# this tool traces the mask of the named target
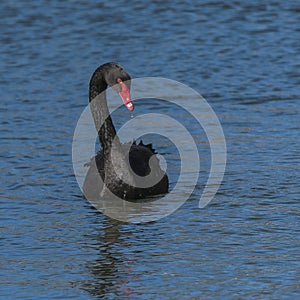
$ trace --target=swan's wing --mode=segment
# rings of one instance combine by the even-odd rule
[[[144,176],[149,175],[150,171],[151,171],[149,163],[151,158],[151,163],[152,167],[159,171],[161,171],[158,158],[156,157],[156,153],[152,146],[152,144],[145,145],[141,142],[140,141],[139,145],[133,144],[131,145],[129,153],[129,159],[131,167],[136,174],[140,176]]]
[[[149,149],[152,153],[153,154],[157,154],[157,153],[153,147],[152,143],[146,144],[144,144],[142,140],[141,140],[139,144],[139,146],[143,146]]]

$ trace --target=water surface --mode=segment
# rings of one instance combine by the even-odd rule
[[[30,1],[1,1],[0,17],[2,25],[0,30],[1,112],[1,284],[0,296],[4,299],[243,299],[295,299],[300,294],[299,283],[299,114],[299,81],[300,53],[299,40],[300,6],[294,1],[272,1],[267,3],[238,1],[164,2],[115,1],[102,3],[97,1]],[[97,66],[108,61],[117,61],[124,65],[132,77],[161,76],[182,82],[200,92],[215,110],[223,126],[228,148],[228,161],[224,181],[213,202],[200,211],[197,206],[209,171],[210,157],[206,138],[202,131],[197,131],[202,165],[199,182],[191,198],[175,213],[157,222],[139,225],[121,223],[110,219],[96,210],[82,197],[73,173],[71,153],[72,137],[77,120],[87,103],[88,83],[91,74]],[[136,108],[136,114],[159,110],[156,104],[147,103]],[[156,147],[171,154],[173,150],[162,140],[151,137]],[[121,111],[113,117],[117,125],[131,116]],[[177,111],[176,119],[194,128],[192,121]],[[167,106],[161,109],[171,114],[176,112]],[[176,156],[169,155],[171,163],[176,164]],[[170,175],[173,183],[177,176],[175,172]]]

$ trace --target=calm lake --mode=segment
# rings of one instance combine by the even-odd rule
[[[287,299],[296,299],[300,294],[300,242],[300,184],[300,104],[300,4],[296,1],[177,1],[50,1],[17,1],[3,0],[0,5],[0,71],[1,177],[0,196],[1,206],[0,299]],[[196,127],[193,119],[188,117],[178,108],[146,99],[136,104],[135,116],[151,112],[168,114],[188,128],[197,142],[201,163],[199,178],[192,195],[177,211],[157,221],[141,224],[124,223],[110,218],[93,207],[82,195],[74,174],[72,162],[72,140],[77,121],[88,102],[89,79],[97,66],[110,61],[120,62],[133,78],[162,77],[178,81],[196,90],[207,100],[221,122],[227,145],[227,164],[223,182],[213,200],[200,210],[198,204],[208,177],[211,161],[209,145],[204,131]],[[180,171],[176,147],[162,137],[154,134],[146,137],[170,164],[170,186],[174,187]],[[130,113],[123,108],[113,114],[114,123],[119,128],[130,119]],[[192,110],[192,102],[186,99]],[[178,193],[186,193],[183,187]]]

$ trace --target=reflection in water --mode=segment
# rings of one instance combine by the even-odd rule
[[[131,254],[125,257],[124,253],[117,252],[119,248],[130,248],[130,244],[126,241],[126,237],[131,233],[127,232],[121,232],[123,224],[118,221],[105,217],[105,227],[97,234],[96,239],[97,247],[99,251],[97,259],[87,267],[89,271],[93,276],[92,280],[83,284],[82,288],[95,296],[124,296],[129,297],[133,292],[131,288],[126,287],[132,268],[131,262],[133,258]]]

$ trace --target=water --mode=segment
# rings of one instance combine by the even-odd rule
[[[28,2],[4,0],[0,3],[1,35],[0,61],[1,79],[1,189],[1,299],[242,299],[294,299],[300,294],[299,281],[299,112],[299,82],[300,52],[299,39],[300,5],[294,1],[271,1],[265,4],[258,1],[218,1],[204,0],[196,4],[192,2],[138,2],[52,1]],[[210,103],[222,123],[228,146],[228,162],[224,181],[213,202],[203,209],[197,208],[209,166],[209,150],[201,135],[201,156],[203,167],[199,182],[191,198],[175,213],[157,222],[140,225],[120,223],[110,219],[96,210],[82,197],[73,173],[71,154],[72,135],[77,121],[87,102],[88,79],[98,65],[111,60],[121,62],[132,77],[159,76],[180,81],[199,91]],[[145,108],[139,105],[134,114],[142,113]],[[163,149],[163,143],[158,142],[157,148]]]

